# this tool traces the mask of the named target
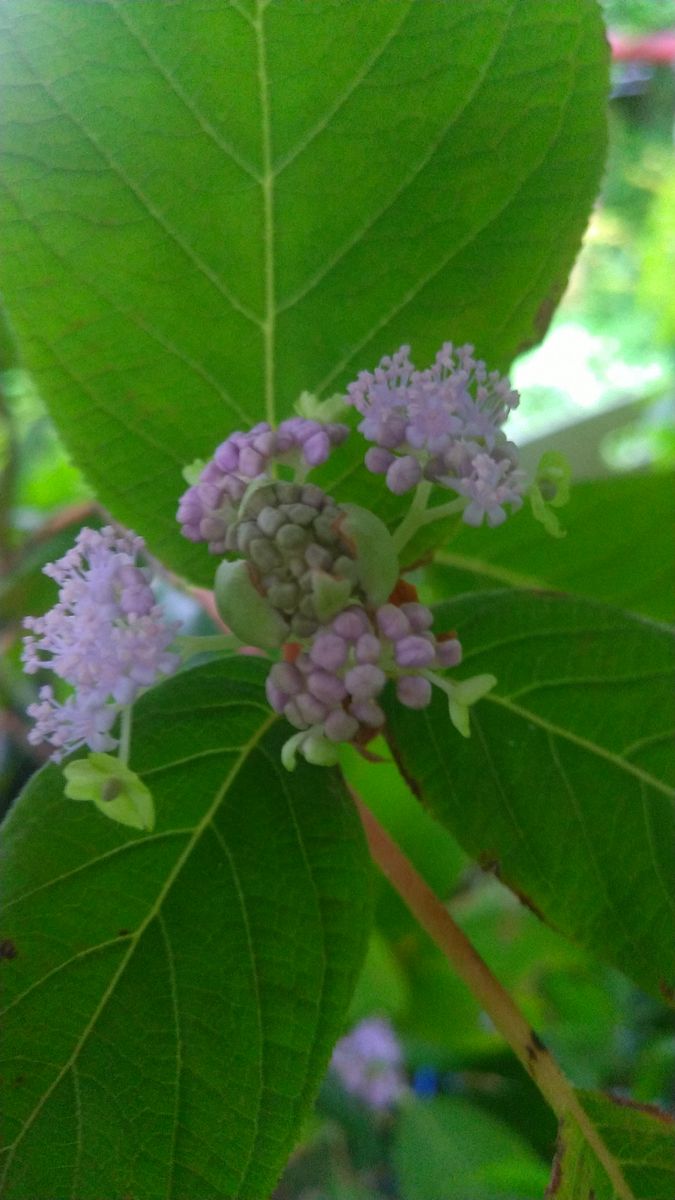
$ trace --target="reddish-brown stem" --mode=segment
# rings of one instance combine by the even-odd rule
[[[620,1200],[633,1200],[633,1195],[624,1177],[620,1166],[583,1108],[573,1087],[507,992],[488,967],[446,909],[362,800],[354,795],[373,860],[395,889],[411,912],[438,946],[508,1043],[560,1120],[571,1119],[578,1125],[609,1177]]]

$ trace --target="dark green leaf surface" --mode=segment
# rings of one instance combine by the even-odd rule
[[[621,1170],[631,1195],[637,1200],[671,1200],[675,1192],[675,1123],[672,1118],[653,1108],[635,1105],[593,1092],[578,1092],[579,1099]],[[576,1124],[572,1120],[563,1122],[559,1136],[559,1146],[547,1195],[557,1200],[625,1200],[614,1187]]]
[[[526,507],[498,529],[473,529],[459,523],[457,535],[438,557],[428,576],[434,598],[440,600],[457,593],[501,586],[554,588],[602,600],[660,620],[671,621],[675,618],[675,580],[672,533],[675,522],[675,478],[670,474],[632,475],[574,485],[570,503],[558,514],[568,537],[553,543]]]
[[[674,834],[673,779],[673,643],[668,629],[589,602],[535,593],[501,592],[469,595],[437,608],[437,629],[457,629],[466,654],[457,678],[490,671],[499,678],[496,689],[472,710],[472,738],[462,740],[450,724],[442,696],[420,715],[390,705],[391,746],[414,791],[471,855],[498,875],[560,932],[576,940],[656,994],[672,1000],[675,979],[672,878]]]
[[[263,703],[261,663],[239,659],[198,668],[161,685],[138,704],[132,764],[154,793],[158,821],[153,835],[137,835],[102,818],[92,807],[63,799],[61,772],[52,766],[35,778],[9,817],[4,830],[4,950],[3,973],[5,1081],[3,1195],[14,1200],[72,1196],[88,1200],[109,1197],[260,1200],[268,1195],[298,1132],[342,1026],[366,943],[369,869],[359,821],[336,773],[300,765],[292,777],[279,766],[279,746],[287,733]]]
[[[181,541],[173,522],[182,464],[207,454],[235,425],[285,415],[305,387],[328,394],[405,341],[424,366],[444,339],[471,340],[495,367],[507,363],[521,344],[540,337],[576,252],[602,166],[608,55],[596,0],[455,0],[450,4],[397,0],[270,0],[123,3],[118,0],[6,0],[2,12],[2,286],[28,368],[34,372],[69,448],[115,516],[148,537],[154,551],[183,572],[208,579],[206,555]]]

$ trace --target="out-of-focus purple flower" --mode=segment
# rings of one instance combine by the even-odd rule
[[[237,515],[239,504],[249,484],[255,479],[266,477],[272,461],[310,468],[325,462],[332,449],[343,441],[349,432],[348,426],[337,423],[325,423],[298,416],[283,421],[275,431],[267,422],[259,423],[247,432],[236,431],[217,447],[212,458],[202,470],[197,482],[188,488],[180,499],[177,516],[185,537],[195,542],[206,541],[212,553],[221,554],[225,553],[227,530]]]
[[[397,495],[411,490],[423,479],[447,487],[468,500],[463,519],[469,524],[499,524],[506,518],[505,503],[516,509],[521,506],[525,483],[524,474],[518,469],[516,448],[506,440],[502,426],[520,398],[506,377],[487,370],[485,363],[475,358],[473,345],[455,347],[448,342],[441,347],[432,366],[422,371],[416,370],[410,359],[407,345],[390,357],[384,357],[374,372],[362,372],[348,388],[348,399],[363,416],[358,430],[375,445],[366,453],[366,467],[375,474],[386,474],[388,488]]]
[[[383,1018],[371,1017],[363,1020],[347,1035],[336,1044],[331,1061],[331,1068],[339,1078],[346,1091],[357,1097],[374,1110],[388,1109],[399,1101],[406,1090],[406,1083],[402,1048],[390,1023]]]
[[[76,693],[60,704],[49,686],[41,688],[39,701],[27,709],[37,723],[28,738],[33,742],[47,741],[56,748],[55,759],[85,744],[95,751],[109,750],[117,744],[109,731],[121,709],[133,702],[139,691],[176,669],[180,657],[169,650],[180,623],[166,621],[153,593],[145,571],[136,562],[145,545],[142,538],[107,527],[99,531],[83,528],[73,548],[43,571],[60,585],[58,602],[45,616],[25,618],[24,626],[31,632],[24,640],[23,661],[28,674],[47,668],[74,687]]]

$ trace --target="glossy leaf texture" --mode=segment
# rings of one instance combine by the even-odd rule
[[[554,1200],[578,1200],[591,1196],[598,1200],[626,1200],[626,1196],[639,1200],[671,1200],[675,1190],[675,1122],[672,1117],[650,1106],[644,1106],[592,1092],[579,1092],[578,1096],[584,1109],[602,1138],[624,1178],[627,1190],[622,1194],[614,1187],[578,1127],[571,1119],[563,1121],[559,1134],[558,1149],[547,1194]]]
[[[236,426],[287,414],[303,388],[330,394],[405,341],[424,366],[444,339],[472,341],[493,366],[505,366],[520,346],[541,336],[574,258],[599,178],[604,154],[607,50],[596,0],[453,0],[452,4],[421,4],[414,0],[266,0],[130,5],[116,1],[6,0],[2,14],[2,286],[24,356],[72,453],[114,516],[147,537],[155,553],[192,578],[210,579],[207,555],[182,541],[173,522],[183,463],[205,456]]]
[[[472,709],[470,740],[461,739],[449,722],[446,703],[440,692],[429,709],[415,714],[390,704],[390,745],[412,789],[472,856],[509,886],[548,923],[622,971],[650,992],[672,1002],[675,992],[675,953],[672,854],[675,833],[673,779],[673,642],[669,629],[584,600],[511,590],[463,596],[436,609],[436,628],[457,630],[464,648],[464,663],[453,675],[458,678],[488,672],[498,676],[497,688]]]
[[[365,949],[369,912],[369,862],[358,819],[337,774],[301,765],[291,777],[279,764],[280,745],[287,732],[263,702],[261,663],[238,659],[196,668],[162,684],[138,703],[132,763],[154,794],[158,822],[152,835],[137,834],[102,818],[92,806],[64,800],[61,771],[51,766],[34,778],[8,818],[4,832],[3,1005],[4,1142],[0,1171],[7,1200],[33,1200],[37,1196],[110,1197],[257,1200],[269,1194],[307,1113],[342,1026]]]
[[[675,521],[675,480],[670,472],[655,475],[637,474],[574,484],[569,505],[557,513],[568,535],[553,546],[526,506],[499,529],[474,529],[458,523],[455,536],[440,552],[427,577],[435,599],[441,600],[455,593],[506,586],[559,589],[611,603],[663,621],[672,621],[675,615],[675,582],[671,566],[673,525]]]

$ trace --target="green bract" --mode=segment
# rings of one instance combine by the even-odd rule
[[[222,561],[216,572],[214,592],[217,608],[223,620],[242,643],[268,650],[278,648],[288,636],[288,625],[255,587],[251,580],[248,564],[240,560],[235,562]]]
[[[108,754],[92,752],[84,759],[79,759],[68,764],[63,768],[66,780],[65,795],[70,799],[91,802],[106,816],[119,824],[146,831],[153,830],[155,822],[155,812],[152,794],[136,773],[118,759]]]
[[[340,533],[354,544],[360,582],[372,605],[378,606],[386,602],[394,588],[399,574],[399,561],[393,541],[385,524],[371,511],[358,505],[347,503],[340,505],[346,516],[340,524]]]

